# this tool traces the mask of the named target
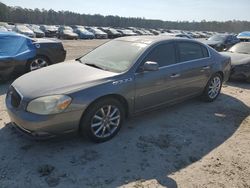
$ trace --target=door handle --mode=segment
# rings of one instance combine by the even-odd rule
[[[205,66],[201,69],[206,70],[210,69],[210,66]]]
[[[169,77],[174,78],[180,77],[180,74],[173,74]]]

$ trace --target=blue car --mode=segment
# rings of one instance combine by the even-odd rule
[[[246,32],[242,32],[237,35],[237,38],[241,40],[239,41],[245,42],[249,42],[250,40],[250,31],[244,31]]]
[[[11,32],[0,32],[0,80],[6,80],[13,76],[14,76],[41,68],[55,63],[61,62],[65,60],[66,52],[61,42],[56,40],[42,39],[32,39],[26,36],[19,34]]]
[[[80,39],[94,39],[95,37],[95,35],[89,31],[83,28],[77,28],[73,31],[76,33],[77,33]]]

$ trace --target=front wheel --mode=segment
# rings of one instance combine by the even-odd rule
[[[111,99],[103,99],[92,104],[85,113],[82,120],[80,124],[80,130],[81,134],[85,135],[93,141],[98,143],[100,142],[104,142],[114,137],[119,131],[123,122],[125,115],[123,105],[118,101],[114,99],[110,98]]]
[[[205,101],[210,102],[214,101],[219,95],[221,90],[222,84],[222,76],[218,73],[217,73],[211,77],[207,84],[202,96]]]

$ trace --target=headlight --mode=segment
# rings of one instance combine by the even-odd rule
[[[54,95],[52,96],[48,96],[42,97],[35,99],[30,102],[29,103],[27,107],[27,111],[29,111],[29,112],[41,115],[56,114],[64,111],[70,104],[72,100],[69,96],[63,95]]]

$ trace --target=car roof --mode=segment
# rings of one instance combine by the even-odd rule
[[[7,32],[0,32],[0,37],[7,37],[16,36],[26,38],[32,40],[30,38],[24,35],[18,33],[6,31]]]
[[[166,35],[167,36],[162,35],[164,36],[137,36],[123,37],[115,39],[116,40],[120,41],[124,41],[138,43],[142,43],[150,45],[153,44],[158,43],[164,41],[174,41],[172,40],[179,41],[192,41],[197,43],[201,43],[195,40],[182,38],[180,37],[171,36],[170,34],[170,36]]]

